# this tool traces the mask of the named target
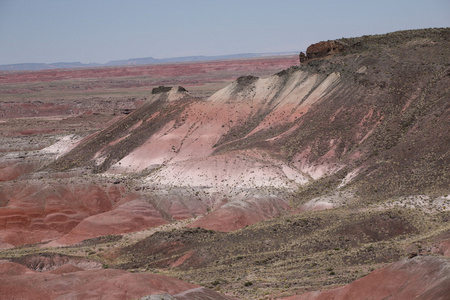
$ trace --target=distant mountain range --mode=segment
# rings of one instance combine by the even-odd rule
[[[80,62],[72,62],[42,63],[26,63],[14,64],[0,65],[0,71],[16,71],[37,70],[54,69],[77,68],[90,67],[113,66],[141,65],[156,64],[169,63],[188,62],[201,61],[220,60],[231,59],[250,58],[270,56],[275,56],[297,54],[297,52],[278,52],[276,53],[246,53],[226,55],[210,56],[194,56],[178,57],[158,59],[153,57],[139,58],[134,58],[126,60],[116,60],[108,62],[104,64],[94,63],[85,64]]]

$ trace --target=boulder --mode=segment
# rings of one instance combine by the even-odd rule
[[[307,49],[306,53],[306,57],[308,60],[311,59],[323,57],[329,55],[336,54],[340,52],[345,49],[345,45],[342,43],[338,41],[321,41],[321,42],[310,45]]]
[[[300,52],[299,54],[299,58],[300,64],[305,62],[307,61],[307,57],[305,53],[304,52]]]

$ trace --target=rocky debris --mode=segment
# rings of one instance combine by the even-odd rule
[[[139,299],[140,300],[175,300],[177,299],[171,296],[172,295],[164,294],[160,294],[156,295],[151,295],[145,296]]]
[[[44,253],[40,254],[36,254],[28,255],[18,258],[12,259],[12,262],[21,264],[34,271],[42,272],[53,271],[60,274],[64,273],[68,273],[68,270],[83,270],[100,269],[102,268],[102,264],[96,261],[79,257],[63,255],[54,253]]]
[[[242,76],[238,78],[237,77],[237,81],[238,85],[242,85],[246,86],[251,84],[255,82],[255,81],[259,79],[259,77],[253,76]]]
[[[450,259],[442,257],[424,256],[417,256],[411,259],[405,259],[390,265],[384,268],[376,270],[368,275],[345,286],[321,292],[319,291],[311,292],[283,299],[287,300],[310,300],[333,299],[337,300],[342,299],[447,299],[450,294]]]
[[[238,94],[249,89],[259,78],[259,77],[248,75],[250,76],[242,76],[236,79],[235,84],[235,86],[234,95]]]

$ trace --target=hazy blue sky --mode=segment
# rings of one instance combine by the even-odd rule
[[[305,1],[295,0],[145,0],[0,0],[0,64],[35,62],[45,63],[66,61],[95,62],[103,63],[114,60],[152,56],[156,58],[197,55],[215,55],[254,52],[279,52],[304,50],[309,44],[323,40],[391,32],[398,30],[450,26],[450,0],[353,0],[311,0]]]

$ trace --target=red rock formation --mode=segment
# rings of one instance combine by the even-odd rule
[[[0,166],[0,182],[3,181],[9,181],[15,179],[24,174],[29,173],[35,170],[36,168],[36,164],[27,162],[12,162],[10,163],[1,163]]]
[[[110,234],[119,234],[142,230],[168,223],[163,217],[161,213],[152,205],[142,200],[133,200],[117,207],[116,209],[89,217],[82,221],[66,235],[59,239],[57,242],[63,244],[71,244],[79,242],[83,240]]]
[[[215,292],[199,286],[184,282],[178,279],[162,275],[130,273],[122,270],[107,269],[93,270],[84,270],[70,265],[66,265],[49,272],[35,272],[19,264],[4,261],[0,266],[0,294],[2,299],[101,299],[137,299],[147,295],[163,294],[174,295],[175,299],[192,299],[212,299],[230,299]],[[191,298],[186,295],[191,295]]]
[[[450,261],[447,257],[418,256],[412,259],[406,259],[375,271],[364,277],[345,286],[326,291],[311,292],[283,299],[288,300],[320,300],[331,299],[336,300],[343,299],[395,299],[399,300],[420,299],[449,299],[450,291]]]
[[[285,214],[290,208],[283,200],[279,199],[269,200],[271,199],[250,199],[246,201],[237,201],[226,204],[195,222],[194,222],[187,226],[191,228],[199,227],[217,231],[228,232],[240,229],[248,225],[251,225],[258,222]]]
[[[307,59],[310,59],[322,57],[332,54],[334,54],[338,53],[344,49],[345,47],[343,44],[337,41],[321,41],[321,42],[310,45],[307,49],[306,54]]]
[[[5,248],[20,245],[45,241],[58,238],[68,233],[86,218],[112,211],[109,216],[114,217],[109,221],[112,229],[104,230],[105,222],[101,225],[103,218],[99,217],[98,226],[90,229],[87,238],[96,236],[95,231],[97,227],[100,232],[121,233],[112,225],[120,219],[124,224],[134,224],[139,223],[139,228],[152,224],[161,224],[165,222],[161,218],[159,213],[154,207],[152,213],[140,206],[125,203],[137,199],[137,195],[127,193],[124,187],[118,187],[114,185],[107,187],[98,186],[93,184],[66,184],[54,182],[45,185],[35,184],[31,182],[3,184],[0,191],[0,203],[4,207],[0,207],[0,247]],[[131,227],[124,227],[122,233],[132,230]],[[73,239],[80,240],[72,235]]]
[[[299,58],[300,64],[306,61],[307,59],[307,57],[304,52],[300,52],[299,54]]]
[[[434,246],[431,250],[432,253],[445,256],[450,257],[450,239],[446,239],[439,242],[438,245]]]

